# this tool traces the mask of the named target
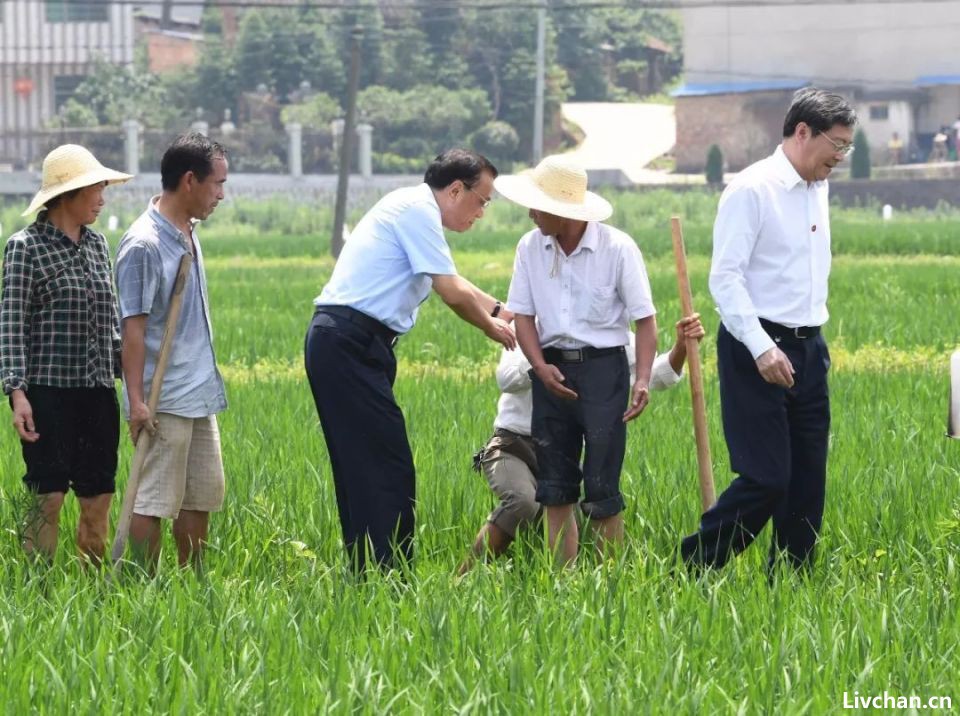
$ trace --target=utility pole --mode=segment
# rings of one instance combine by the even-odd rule
[[[358,89],[361,55],[361,42],[363,35],[363,28],[358,25],[351,30],[351,43],[349,77],[346,113],[340,149],[340,158],[333,233],[330,246],[332,255],[337,259],[343,247],[343,232],[345,221],[347,195],[353,148],[353,139],[356,133],[356,101]]]
[[[161,29],[170,29],[172,25],[172,10],[173,0],[165,0],[162,4],[161,21]]]
[[[546,10],[548,0],[543,0],[543,5],[537,12],[536,78],[535,83],[535,96],[532,158],[534,166],[543,158],[544,103],[545,69]]]

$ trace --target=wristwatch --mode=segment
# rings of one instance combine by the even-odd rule
[[[491,314],[491,317],[496,318],[500,313],[502,308],[502,304],[500,301],[496,301],[496,302]]]

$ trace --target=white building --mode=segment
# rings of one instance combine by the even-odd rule
[[[680,169],[700,171],[711,143],[719,144],[731,169],[737,169],[766,154],[779,141],[783,116],[795,89],[808,84],[836,90],[853,99],[876,160],[887,160],[887,144],[896,131],[915,157],[926,157],[934,134],[941,126],[953,124],[960,115],[960,53],[956,52],[960,29],[960,2],[776,3],[754,6],[729,6],[725,0],[717,0],[713,6],[683,9],[685,84],[676,91],[678,132],[677,161]]]
[[[67,0],[1,0],[0,5],[0,161],[23,155],[22,147],[30,131],[40,128],[56,116],[58,109],[71,96],[98,59],[117,64],[131,64],[134,58],[134,7],[128,3],[90,2]]]

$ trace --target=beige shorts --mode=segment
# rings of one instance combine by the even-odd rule
[[[151,442],[142,471],[134,508],[135,514],[175,519],[181,510],[216,512],[222,507],[225,485],[217,417],[187,418],[164,413],[157,413],[158,429]]]
[[[535,498],[536,490],[536,479],[526,463],[513,455],[495,449],[483,458],[480,466],[493,492],[501,500],[488,517],[488,521],[494,524],[511,537],[515,537],[518,527],[532,523],[539,517],[541,509]]]

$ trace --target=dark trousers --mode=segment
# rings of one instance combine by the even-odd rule
[[[402,412],[394,397],[393,386],[396,374],[396,360],[388,341],[341,317],[317,312],[307,333],[305,349],[306,369],[330,457],[343,538],[354,569],[362,571],[371,559],[385,568],[399,566],[399,562],[411,558],[414,527],[415,471]]]
[[[681,542],[681,556],[692,566],[721,567],[729,558],[747,548],[772,517],[774,533],[770,553],[771,568],[777,556],[783,553],[795,568],[810,562],[822,521],[824,503],[830,412],[827,380],[829,354],[822,334],[803,339],[781,336],[777,344],[795,367],[794,386],[788,389],[765,382],[747,348],[720,325],[717,346],[723,424],[732,470],[739,475],[720,496],[716,505],[702,515],[699,530]]]
[[[115,476],[117,468],[120,426],[117,396],[114,387],[78,388],[63,388],[31,384],[26,393],[31,405],[35,428],[40,437],[36,443],[21,442],[23,459],[27,469],[23,479],[28,488],[39,495],[73,490],[78,497],[88,498],[115,492]]]
[[[537,501],[545,506],[571,505],[579,502],[583,483],[582,511],[589,519],[604,519],[621,513],[626,505],[620,490],[620,476],[626,448],[626,428],[622,416],[627,404],[630,390],[628,361],[622,349],[617,352],[576,363],[555,362],[565,379],[563,385],[578,393],[577,400],[566,400],[551,393],[534,374],[532,381],[532,435],[536,448],[538,468]]]

